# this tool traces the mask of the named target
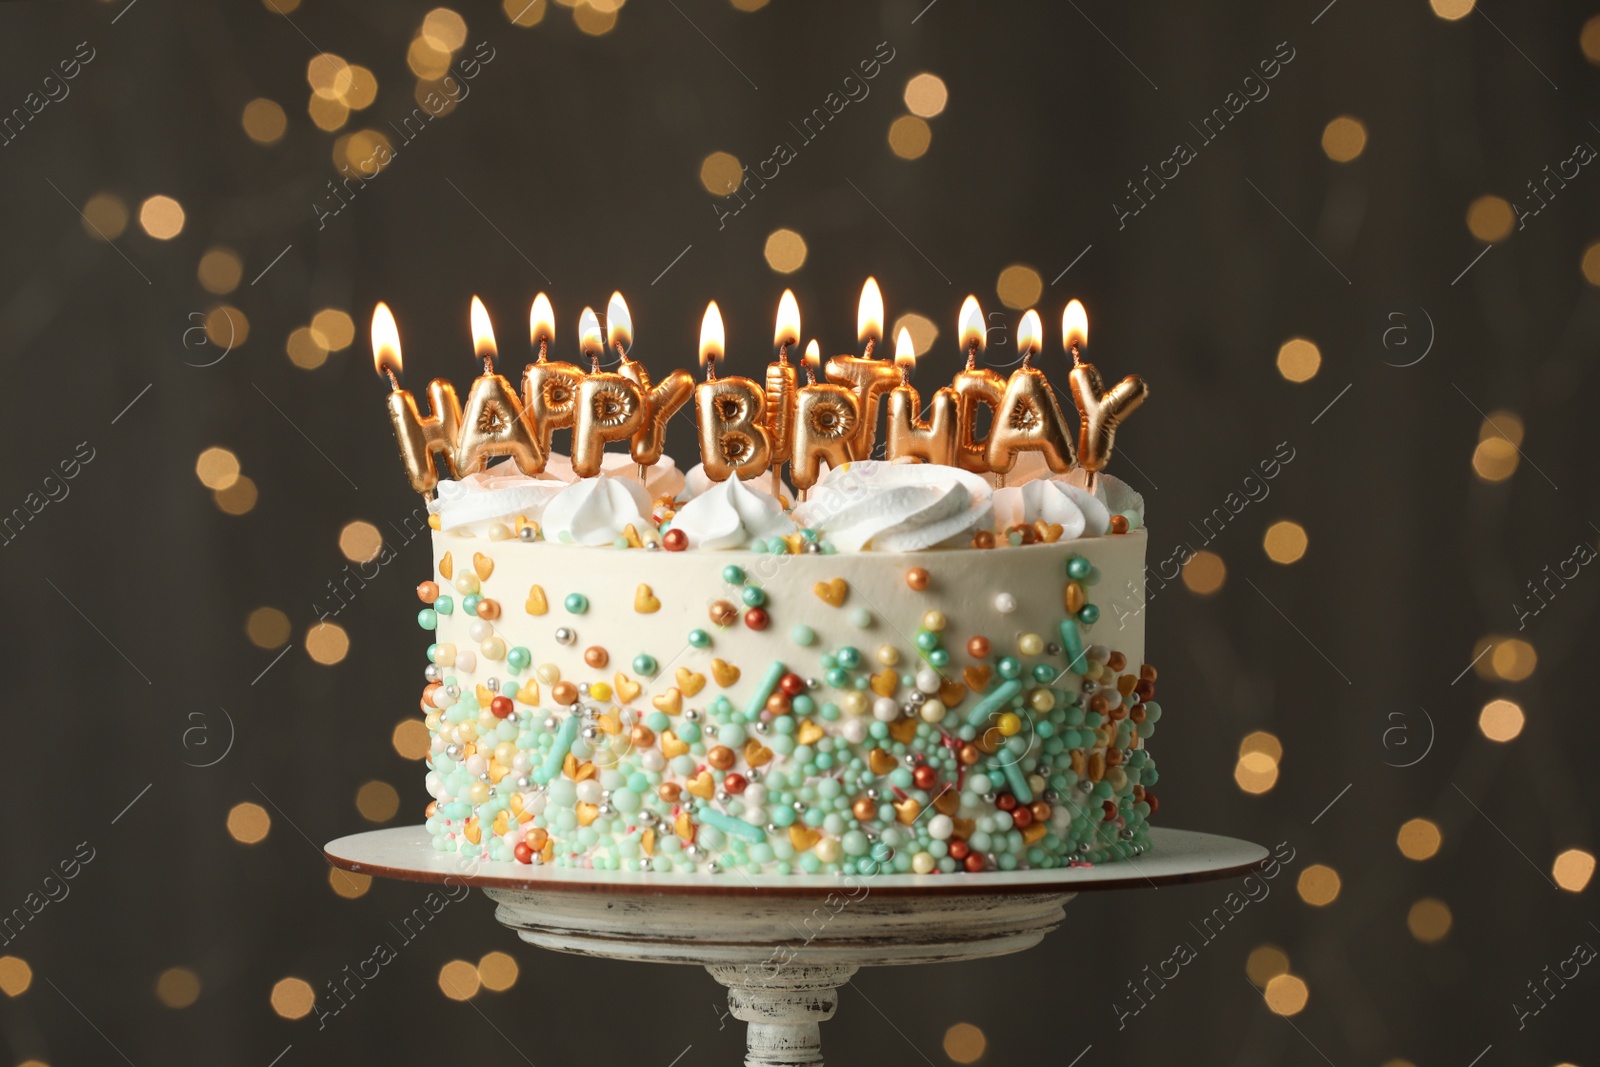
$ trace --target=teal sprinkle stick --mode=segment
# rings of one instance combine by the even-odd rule
[[[787,669],[781,661],[774,661],[767,670],[761,681],[753,692],[750,701],[747,705],[745,713],[747,719],[753,721],[758,718],[772,692]]]
[[[573,714],[563,721],[557,732],[552,748],[541,766],[533,776],[535,781],[542,785],[548,783],[560,771],[564,761],[576,737],[579,727],[579,715]]]
[[[1020,804],[1030,804],[1033,800],[1033,795],[1021,770],[1018,759],[1014,758],[1004,761],[1001,765],[1002,771],[1012,789],[1013,794]]]
[[[1081,674],[1086,652],[1079,633],[1076,620],[1070,616],[1062,620],[1059,629],[1063,647],[1068,657],[1068,670]]]
[[[1024,684],[1019,680],[1014,679],[1005,681],[981,699],[967,715],[966,724],[976,728],[985,722],[990,714],[1004,706],[1021,693]]]
[[[767,835],[763,829],[745,821],[709,808],[701,807],[693,816],[705,824],[727,833],[735,834],[753,843],[764,843]]]

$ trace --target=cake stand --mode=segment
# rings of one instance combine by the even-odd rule
[[[510,863],[464,861],[459,854],[435,851],[423,826],[386,829],[337,839],[325,847],[326,859],[336,867],[381,878],[477,887],[498,904],[496,918],[527,942],[550,950],[611,959],[704,966],[729,992],[730,1014],[747,1024],[747,1067],[797,1067],[822,1064],[819,1024],[835,1014],[840,987],[861,967],[922,964],[997,956],[1029,949],[1062,921],[1064,905],[1080,892],[1150,888],[1243,875],[1268,856],[1266,848],[1244,841],[1193,831],[1152,828],[1152,851],[1133,860],[1097,866],[968,875],[915,875],[750,877],[731,872],[712,878],[683,875],[588,871]]]

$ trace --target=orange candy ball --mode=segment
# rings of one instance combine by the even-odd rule
[[[929,572],[925,568],[919,567],[913,567],[906,572],[905,579],[909,588],[916,591],[922,591],[927,589],[931,581]]]

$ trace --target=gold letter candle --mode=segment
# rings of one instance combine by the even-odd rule
[[[794,426],[794,441],[790,472],[795,488],[801,491],[811,488],[817,481],[824,461],[832,469],[857,458],[854,448],[855,432],[860,418],[859,403],[855,394],[843,386],[831,384],[817,384],[813,382],[798,390]]]
[[[1009,378],[988,439],[986,454],[988,463],[994,474],[1003,475],[1012,469],[1020,452],[1038,450],[1053,473],[1064,474],[1072,468],[1073,454],[1068,430],[1053,391],[1043,372],[1031,366],[1031,359],[1039,350],[1042,340],[1042,326],[1037,312],[1030,309],[1023,317],[1018,333],[1018,344],[1022,354],[1022,364]]]
[[[853,448],[857,459],[870,459],[875,445],[879,400],[901,382],[900,374],[890,362],[870,358],[882,337],[884,314],[881,292],[874,278],[869,277],[864,284],[858,305],[858,340],[864,344],[864,357],[841,355],[828,360],[825,373],[828,381],[850,388],[858,400],[859,416]]]
[[[1105,391],[1098,370],[1091,364],[1080,361],[1080,350],[1087,345],[1087,316],[1082,304],[1074,298],[1063,313],[1063,344],[1073,356],[1074,366],[1069,376],[1071,392],[1081,417],[1077,461],[1088,473],[1088,486],[1092,488],[1095,474],[1104,468],[1112,454],[1116,430],[1121,420],[1139,407],[1148,394],[1148,387],[1139,375],[1129,375],[1109,391]]]
[[[896,339],[895,363],[900,369],[904,383],[893,390],[889,397],[887,440],[887,457],[890,461],[916,459],[932,464],[953,465],[956,451],[958,414],[955,390],[941,386],[933,395],[929,420],[922,422],[920,394],[909,382],[916,358],[909,332],[903,327]]]
[[[966,367],[955,375],[952,386],[957,401],[958,423],[956,461],[960,468],[978,473],[990,472],[985,441],[976,437],[977,409],[981,405],[996,413],[1003,400],[1006,380],[990,369],[977,367],[975,359],[986,343],[985,321],[975,297],[969,295],[963,303],[959,320],[960,343],[967,353]]]
[[[379,302],[373,314],[371,336],[375,367],[391,384],[388,406],[391,421],[410,483],[415,491],[428,495],[437,486],[438,476],[433,455],[442,454],[452,477],[456,476],[455,446],[461,424],[461,407],[453,386],[443,379],[434,379],[428,386],[430,416],[423,418],[412,394],[400,388],[397,376],[403,370],[397,326],[391,311],[385,303]]]
[[[630,450],[633,460],[644,469],[658,462],[664,451],[667,423],[692,395],[694,384],[693,376],[682,370],[673,370],[661,383],[653,385],[645,366],[629,357],[633,341],[631,316],[620,293],[614,291],[608,304],[607,323],[609,341],[621,359],[619,373],[639,386],[645,401],[645,419],[631,437]]]
[[[747,480],[767,470],[771,449],[765,425],[764,390],[750,379],[741,377],[716,379],[715,362],[724,354],[723,322],[713,300],[708,306],[702,325],[700,359],[706,369],[707,379],[695,387],[697,420],[704,470],[713,481],[723,481],[732,475]]]
[[[468,396],[456,449],[456,468],[460,475],[484,470],[491,458],[509,455],[524,474],[533,475],[543,470],[547,454],[525,420],[523,408],[507,380],[494,371],[493,363],[497,350],[487,312],[480,299],[473,296],[471,314],[476,356],[483,361],[484,373],[475,380]]]
[[[644,426],[647,416],[647,402],[639,383],[623,375],[597,370],[604,348],[598,318],[587,307],[580,321],[580,348],[590,359],[595,370],[584,378],[579,388],[573,427],[572,462],[574,472],[581,477],[591,477],[602,472],[605,446],[609,442],[627,439]]]
[[[782,464],[790,459],[793,445],[793,425],[797,379],[796,370],[788,361],[787,354],[790,347],[799,345],[800,319],[797,302],[791,290],[787,289],[782,294],[776,322],[774,344],[778,351],[778,360],[768,365],[765,378],[766,396],[766,422],[772,453],[771,461],[775,480]]]
[[[553,431],[572,428],[579,388],[583,377],[582,371],[574,365],[563,362],[549,362],[547,356],[554,339],[554,315],[548,298],[541,292],[535,298],[530,313],[530,329],[531,341],[537,352],[537,361],[525,368],[522,384],[523,402],[541,454],[549,455]]]

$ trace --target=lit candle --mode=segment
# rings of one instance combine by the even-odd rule
[[[900,375],[892,363],[871,357],[883,334],[884,311],[881,293],[874,278],[869,277],[864,285],[858,305],[858,340],[864,344],[864,356],[841,355],[831,358],[827,363],[826,376],[829,381],[845,386],[855,392],[860,413],[853,448],[856,458],[865,459],[872,455],[876,437],[879,398],[901,383]]]
[[[1042,324],[1037,311],[1030,309],[1024,314],[1018,333],[1018,345],[1022,355],[1021,364],[1009,378],[987,442],[986,457],[991,470],[1001,478],[1014,467],[1018,453],[1029,451],[1040,451],[1052,472],[1063,475],[1071,469],[1074,457],[1068,429],[1053,390],[1043,372],[1030,364],[1042,345]]]
[[[574,413],[572,455],[573,471],[580,477],[593,477],[603,470],[605,445],[609,442],[628,439],[645,426],[648,414],[648,403],[640,382],[621,374],[602,371],[600,365],[605,346],[599,321],[592,308],[586,307],[580,317],[580,350],[590,359],[592,371],[580,383]]]
[[[639,465],[641,482],[645,479],[645,470],[660,460],[664,450],[667,423],[693,394],[694,382],[692,375],[681,369],[672,371],[659,384],[653,384],[645,367],[630,356],[633,341],[631,315],[620,292],[614,292],[608,304],[607,319],[609,341],[621,360],[619,372],[639,385],[645,396],[647,412],[644,424],[634,433],[630,445],[631,458]]]
[[[712,481],[722,481],[731,476],[747,479],[766,471],[771,451],[764,415],[764,391],[756,382],[744,377],[716,378],[716,361],[724,356],[724,330],[719,308],[711,301],[703,319],[700,344],[700,360],[706,371],[706,380],[695,387],[697,421],[704,470]]]
[[[483,373],[474,382],[468,394],[456,451],[456,467],[462,475],[484,470],[491,458],[509,455],[524,474],[536,474],[544,469],[547,454],[527,421],[523,407],[508,381],[494,370],[497,348],[488,314],[481,300],[473,296],[470,316],[476,356],[483,363]]]
[[[434,379],[428,385],[429,417],[422,416],[411,393],[400,387],[398,377],[403,365],[396,322],[388,306],[380,301],[374,310],[371,328],[371,340],[375,369],[388,379],[392,390],[388,398],[388,410],[403,462],[413,489],[429,496],[437,484],[438,476],[433,455],[441,454],[451,475],[456,477],[455,448],[461,422],[461,407],[453,386],[443,379]]]
[[[820,349],[814,339],[809,344],[804,358],[808,384],[797,391],[795,405],[791,477],[797,490],[805,492],[819,479],[823,462],[832,468],[862,457],[856,450],[857,430],[861,417],[860,402],[856,393],[842,385],[816,382],[814,369],[820,362]]]
[[[1081,350],[1087,346],[1087,315],[1082,303],[1074,298],[1063,312],[1063,345],[1072,356],[1074,365],[1069,377],[1072,396],[1080,415],[1080,424],[1077,463],[1087,473],[1086,486],[1092,490],[1096,474],[1105,467],[1112,454],[1116,430],[1121,420],[1139,407],[1148,395],[1148,386],[1139,375],[1128,375],[1109,391],[1104,390],[1102,379],[1094,365],[1081,360]]]
[[[550,455],[552,435],[556,429],[571,429],[575,415],[575,404],[584,373],[571,363],[548,361],[548,354],[554,342],[554,314],[548,297],[542,292],[536,296],[530,311],[530,340],[536,352],[536,362],[525,368],[522,384],[523,403],[541,453],[546,456]]]
[[[781,297],[775,325],[774,344],[778,351],[777,360],[767,366],[765,380],[766,423],[771,447],[772,496],[780,497],[782,465],[790,459],[793,445],[793,425],[797,377],[795,367],[788,362],[788,351],[791,346],[798,346],[800,339],[800,316],[797,302],[791,290],[785,289]]]
[[[929,419],[925,422],[921,419],[922,405],[919,393],[911,383],[916,357],[909,331],[903,327],[896,339],[895,363],[900,370],[904,384],[897,386],[889,395],[887,455],[890,460],[918,459],[931,464],[952,465],[956,453],[958,413],[956,392],[950,387],[941,387],[933,394]]]
[[[991,470],[986,457],[986,442],[976,437],[977,409],[981,405],[997,411],[1003,399],[1006,380],[990,369],[978,367],[976,361],[986,342],[986,327],[982,312],[974,296],[968,295],[962,306],[958,323],[960,344],[966,353],[966,367],[955,375],[952,387],[957,399],[958,423],[956,459],[960,468],[979,473],[987,473]]]

